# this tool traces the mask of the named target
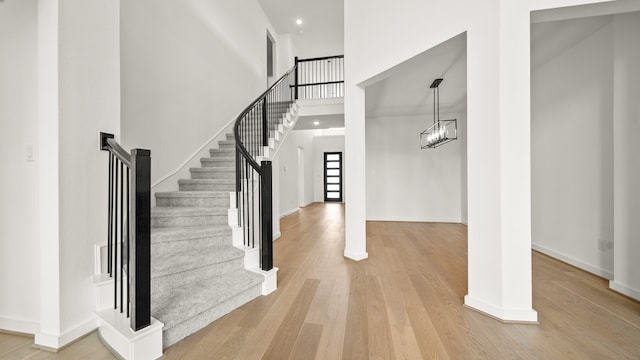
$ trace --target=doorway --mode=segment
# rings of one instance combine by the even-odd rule
[[[304,152],[304,148],[298,147],[297,151],[298,159],[298,206],[303,207],[306,205],[304,196],[305,194],[305,180],[304,173],[305,175]]]
[[[342,161],[342,152],[324,152],[324,202],[342,202]]]
[[[267,88],[271,86],[275,82],[275,41],[271,35],[267,30],[266,43],[266,66],[267,84]]]

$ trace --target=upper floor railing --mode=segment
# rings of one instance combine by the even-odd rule
[[[100,149],[109,152],[108,171],[108,223],[107,246],[107,270],[109,277],[114,279],[114,308],[130,317],[130,326],[133,331],[141,330],[151,324],[150,303],[151,292],[150,281],[151,272],[150,229],[150,183],[151,165],[150,150],[134,149],[129,154],[114,139],[114,135],[100,132]]]
[[[295,99],[319,99],[340,97],[344,96],[344,55],[333,56],[304,59],[295,58],[296,77],[295,82]]]
[[[251,248],[260,247],[260,265],[262,270],[267,271],[273,269],[273,253],[272,164],[266,153],[269,145],[269,139],[275,135],[279,126],[283,126],[283,118],[297,99],[311,99],[340,97],[344,95],[344,62],[343,55],[310,59],[300,59],[296,57],[294,66],[245,109],[236,120],[234,127],[234,135],[236,142],[236,207],[238,211],[238,225],[242,228],[244,246]]]

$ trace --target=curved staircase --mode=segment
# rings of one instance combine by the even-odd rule
[[[256,252],[233,241],[233,231],[243,231],[237,227],[237,212],[235,208],[236,166],[235,159],[236,149],[233,134],[226,134],[226,139],[218,141],[218,149],[210,149],[210,157],[200,159],[201,166],[190,170],[191,178],[178,180],[179,191],[155,193],[156,207],[151,210],[151,315],[163,323],[163,348],[168,347],[256,297],[269,292],[265,287],[268,275],[257,270]],[[297,107],[289,102],[280,114],[285,113],[269,133],[269,146],[264,148],[265,158],[272,157],[297,118]],[[255,266],[256,270],[246,270]]]

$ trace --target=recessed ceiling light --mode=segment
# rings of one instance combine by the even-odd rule
[[[303,22],[302,19],[298,18],[299,19],[295,19],[297,20],[295,21],[297,25],[302,25]]]
[[[319,125],[319,121],[314,121],[314,125],[317,125],[315,126]]]

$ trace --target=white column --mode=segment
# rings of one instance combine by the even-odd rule
[[[40,251],[40,282],[41,318],[40,331],[35,336],[35,344],[52,348],[58,348],[58,341],[61,331],[60,277],[59,250],[60,241],[59,230],[59,153],[58,66],[58,0],[40,0],[38,4],[38,121],[39,195]]]
[[[640,301],[640,262],[636,260],[640,250],[640,193],[638,186],[640,182],[640,162],[637,157],[640,152],[640,144],[638,140],[640,132],[640,104],[637,100],[640,96],[640,46],[636,37],[640,32],[640,16],[636,13],[618,15],[614,17],[614,159],[614,280],[610,282],[610,288]]]
[[[366,247],[366,205],[365,152],[365,91],[354,83],[349,82],[348,75],[345,84],[345,173],[350,174],[345,179],[344,191],[345,197],[345,245],[344,256],[357,261],[368,258]],[[349,60],[345,55],[345,74],[349,74]]]
[[[479,22],[468,34],[468,194],[469,220],[468,245],[468,294],[465,298],[465,305],[506,321],[537,322],[537,314],[532,308],[530,198],[530,186],[529,35],[529,20],[527,11],[522,11],[516,3],[498,5],[494,3],[494,9],[488,10],[483,22]]]

